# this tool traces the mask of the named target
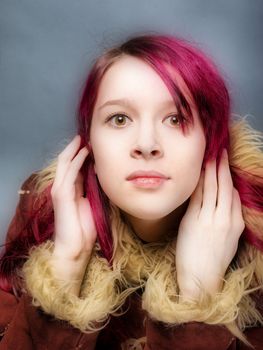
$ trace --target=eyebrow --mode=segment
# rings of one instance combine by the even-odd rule
[[[128,99],[113,99],[115,100],[111,100],[107,101],[98,108],[98,110],[100,110],[105,107],[111,105],[117,105],[125,107],[130,107],[128,108],[134,109],[132,105],[132,101]],[[168,100],[161,103],[162,108],[166,108],[175,107],[175,104],[173,100]]]

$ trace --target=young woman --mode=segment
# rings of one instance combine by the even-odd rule
[[[262,135],[250,127],[244,119],[231,117],[229,95],[223,80],[214,64],[198,48],[182,39],[166,35],[140,35],[104,52],[91,68],[79,106],[78,121],[78,134],[46,168],[31,175],[21,187],[21,198],[14,217],[9,227],[1,262],[1,315],[2,339],[0,349],[185,349],[263,349],[263,317],[262,294],[263,279],[262,200],[263,176]]]

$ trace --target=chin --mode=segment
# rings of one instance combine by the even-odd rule
[[[138,208],[138,207],[135,209],[123,209],[123,211],[127,214],[132,216],[133,217],[144,220],[158,220],[163,218],[167,216],[172,210],[162,211],[160,211],[160,208],[147,208],[147,210],[144,208]]]

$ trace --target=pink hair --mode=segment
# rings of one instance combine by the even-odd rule
[[[150,65],[164,81],[174,100],[179,113],[179,117],[187,119],[190,123],[193,122],[192,112],[189,104],[172,73],[171,67],[183,78],[192,96],[203,126],[207,144],[204,159],[204,165],[209,159],[221,157],[223,148],[229,149],[229,136],[230,98],[225,83],[213,62],[197,48],[183,39],[171,35],[142,35],[130,38],[119,46],[109,49],[99,57],[91,68],[83,91],[78,110],[78,132],[82,138],[81,147],[88,145],[93,111],[102,78],[109,68],[124,55],[130,55],[141,59]],[[31,215],[27,224],[14,240],[8,244],[1,260],[0,271],[0,286],[4,289],[8,290],[12,284],[12,274],[17,267],[21,266],[30,247],[52,237],[54,221],[50,195],[50,186],[44,192],[43,196],[44,200],[38,210]],[[110,211],[110,204],[98,181],[94,172],[94,159],[91,151],[84,164],[81,171],[85,180],[84,185],[85,193],[90,202],[97,229],[99,242],[104,256],[111,262],[113,247],[109,215]],[[232,172],[234,185],[239,190],[242,203],[262,212],[262,185],[257,187],[253,186],[253,181]],[[263,251],[263,242],[257,238],[253,232],[245,229],[244,235],[250,243]]]

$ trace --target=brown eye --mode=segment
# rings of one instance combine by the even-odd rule
[[[178,116],[176,115],[173,115],[169,116],[165,119],[169,119],[169,123],[173,126],[179,126],[181,123]]]
[[[121,127],[126,125],[126,122],[128,118],[126,115],[122,114],[116,114],[114,115],[109,117],[106,122],[109,122],[110,121],[113,126],[114,127],[119,126]]]

